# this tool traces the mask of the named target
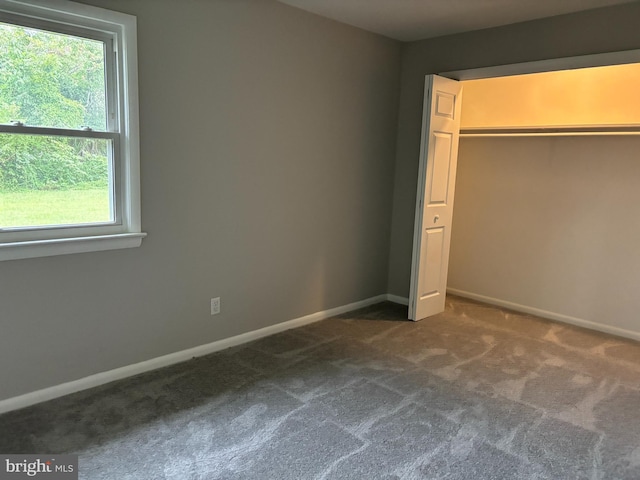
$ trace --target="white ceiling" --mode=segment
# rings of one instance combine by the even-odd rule
[[[509,24],[596,8],[631,2],[636,0],[279,0],[282,2],[304,10],[395,39],[405,41],[411,41]]]

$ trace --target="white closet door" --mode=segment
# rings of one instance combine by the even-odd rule
[[[444,311],[446,290],[458,149],[460,122],[462,85],[456,81],[430,74],[425,80],[425,87],[418,185],[415,222],[409,312],[409,319],[418,320]]]

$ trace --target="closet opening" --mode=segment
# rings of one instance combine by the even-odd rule
[[[463,95],[460,137],[447,292],[532,314],[640,340],[640,325],[636,319],[640,304],[634,286],[640,284],[640,257],[635,253],[640,240],[640,188],[640,94],[635,87],[640,81],[640,52],[633,51],[442,74],[463,82]]]

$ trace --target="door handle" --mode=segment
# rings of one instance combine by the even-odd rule
[[[434,224],[438,222],[439,218],[440,218],[439,215],[435,215],[434,218],[433,222]]]

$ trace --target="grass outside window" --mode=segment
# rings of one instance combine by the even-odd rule
[[[38,191],[0,192],[0,228],[20,226],[68,225],[101,222],[107,222],[111,220],[108,189],[104,188],[97,189]]]

